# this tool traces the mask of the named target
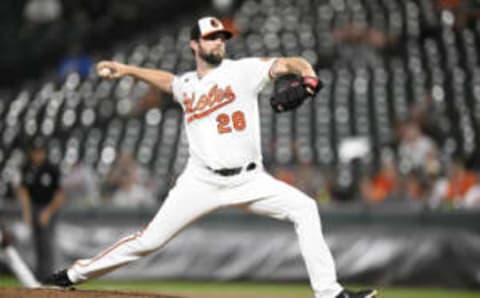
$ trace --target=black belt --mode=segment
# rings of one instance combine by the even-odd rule
[[[213,169],[209,167],[207,167],[208,169],[217,174],[223,176],[232,176],[237,175],[241,173],[243,168],[242,167],[230,168]],[[250,171],[254,170],[257,166],[254,162],[252,162],[248,164],[246,168],[246,171]]]

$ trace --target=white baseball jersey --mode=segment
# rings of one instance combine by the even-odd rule
[[[185,115],[184,119],[189,145],[190,157],[201,164],[214,169],[242,167],[253,161],[261,164],[260,125],[257,98],[259,92],[270,79],[269,71],[275,59],[253,58],[235,60],[224,59],[221,64],[200,79],[195,70],[175,77],[172,84],[174,98],[182,105]]]

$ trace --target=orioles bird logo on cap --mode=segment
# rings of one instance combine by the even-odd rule
[[[212,27],[216,28],[221,26],[220,25],[219,22],[215,19],[211,19],[210,22],[212,26]]]

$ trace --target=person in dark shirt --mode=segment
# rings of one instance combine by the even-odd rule
[[[20,200],[25,223],[32,226],[33,230],[33,240],[35,245],[36,257],[36,275],[41,276],[52,271],[54,264],[54,250],[53,239],[57,212],[64,202],[64,195],[60,185],[60,173],[57,167],[48,162],[46,153],[44,140],[40,139],[35,139],[28,151],[29,158],[22,170],[22,180],[20,185],[17,190],[17,195]]]

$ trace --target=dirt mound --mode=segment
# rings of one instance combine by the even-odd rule
[[[181,298],[177,296],[172,296],[150,293],[131,292],[109,291],[100,291],[78,290],[49,289],[35,289],[13,288],[0,289],[0,298],[95,298],[99,297],[106,298],[125,298],[129,297],[138,298]]]

